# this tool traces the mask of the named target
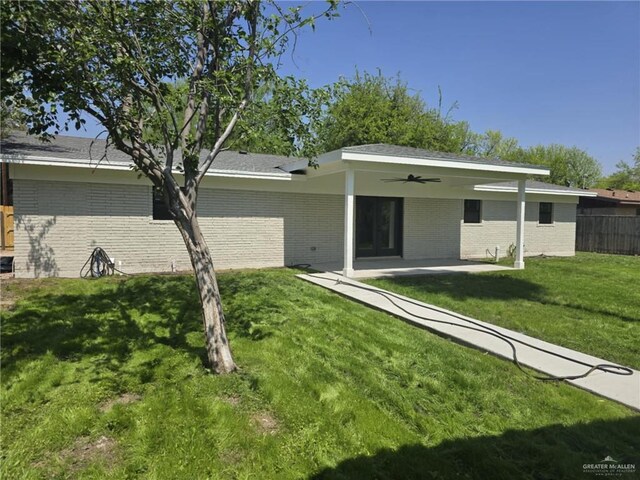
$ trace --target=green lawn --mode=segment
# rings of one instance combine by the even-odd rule
[[[538,338],[605,359],[640,369],[640,257],[580,253],[574,258],[527,258],[525,270],[470,275],[460,274],[436,276],[406,277],[372,280],[368,283],[482,320],[528,334]]]
[[[16,297],[16,306],[2,313],[2,478],[133,478],[174,479],[422,478],[533,479],[584,478],[582,464],[598,462],[608,454],[620,461],[640,463],[640,417],[631,410],[567,385],[540,382],[523,375],[510,363],[442,339],[296,279],[291,269],[228,273],[220,276],[233,351],[242,371],[226,377],[213,376],[204,368],[201,326],[192,278],[185,276],[139,276],[124,279],[14,281],[3,284],[3,301]]]

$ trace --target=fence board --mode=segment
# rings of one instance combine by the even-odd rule
[[[13,206],[0,206],[0,248],[14,248],[14,219]]]
[[[591,215],[577,215],[576,228],[576,250],[579,251],[633,255],[640,255],[640,216]]]

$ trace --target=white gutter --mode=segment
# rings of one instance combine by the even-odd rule
[[[481,163],[458,161],[449,161],[431,157],[419,158],[348,152],[338,150],[321,155],[316,160],[316,164],[320,166],[330,163],[344,161],[382,163],[401,165],[436,167],[471,170],[490,172],[495,172],[538,175],[550,175],[550,170],[543,167],[528,167],[505,165],[497,165]],[[291,164],[281,166],[284,170],[291,171],[308,168],[307,160],[302,160]]]
[[[56,157],[4,155],[0,154],[0,160],[9,163],[42,166],[64,167],[85,168],[94,169],[98,168],[108,170],[131,171],[133,164],[124,164],[120,163],[116,164],[105,161],[92,163],[88,163],[84,160],[76,159],[61,159]],[[300,175],[295,175],[284,172],[256,172],[237,170],[209,169],[204,176],[231,178],[246,178],[276,180],[302,180],[304,177]],[[182,172],[174,169],[174,174],[182,174]]]
[[[523,174],[549,175],[551,170],[541,167],[528,167],[504,165],[497,165],[480,163],[457,161],[450,161],[434,158],[415,158],[394,156],[378,155],[372,155],[357,153],[343,152],[341,160],[362,161],[377,163],[384,163],[404,165],[423,166],[438,167],[456,169],[461,169],[482,171],[512,173]]]
[[[578,190],[557,190],[540,188],[530,187],[526,187],[526,194],[560,195],[567,196],[577,196],[594,197],[598,195],[593,192]],[[491,192],[502,192],[513,193],[517,192],[517,188],[510,186],[501,186],[477,185],[472,188],[476,191]]]

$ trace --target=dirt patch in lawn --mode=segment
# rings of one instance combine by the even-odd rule
[[[253,422],[261,433],[272,435],[276,434],[280,428],[279,422],[277,420],[273,415],[268,412],[263,411],[255,414],[252,417]]]
[[[77,473],[85,469],[92,463],[101,463],[109,468],[118,463],[120,456],[116,440],[110,437],[104,436],[92,440],[88,437],[81,437],[76,440],[72,446],[59,452],[58,457],[65,466],[65,470],[73,479]],[[34,464],[34,467],[46,470],[49,478],[57,477],[57,473],[51,467],[53,463],[49,460],[43,460]]]
[[[34,279],[22,278],[16,279],[11,273],[0,274],[0,309],[5,310],[9,310],[13,308],[16,302],[44,286],[54,284],[58,279],[52,279],[44,278]]]
[[[234,407],[237,407],[241,402],[241,397],[237,395],[232,395],[228,396],[222,397],[222,401],[223,401]]]
[[[245,459],[246,455],[243,451],[237,450],[224,450],[219,456],[222,463],[226,465],[233,465],[241,463]]]
[[[138,394],[132,393],[125,393],[120,396],[116,398],[110,399],[102,403],[99,407],[100,411],[104,413],[109,411],[116,405],[125,405],[133,403],[138,401],[143,398]]]

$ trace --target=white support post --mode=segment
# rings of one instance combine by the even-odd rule
[[[345,172],[345,202],[344,225],[344,262],[343,275],[350,278],[354,274],[353,265],[354,234],[355,214],[355,175],[353,170],[347,169]]]
[[[516,256],[514,264],[514,268],[519,269],[524,269],[525,266],[524,261],[524,235],[525,213],[525,195],[526,179],[518,180],[517,209],[517,222],[516,245]]]

